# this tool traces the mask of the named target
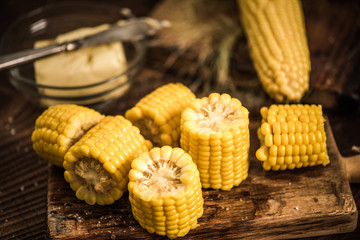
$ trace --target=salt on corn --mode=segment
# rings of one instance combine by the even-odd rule
[[[192,229],[198,226],[197,220],[203,215],[203,200],[199,173],[196,166],[189,155],[179,148],[172,148],[169,146],[164,146],[160,148],[156,147],[147,152],[142,153],[139,157],[132,162],[129,177],[128,189],[132,212],[134,217],[144,229],[151,233],[155,233],[159,235],[165,235],[170,238],[175,238],[184,236]]]
[[[152,146],[150,142],[145,140],[137,128],[122,116],[107,116],[81,137],[68,151],[65,155],[63,166],[65,169],[64,175],[65,179],[76,193],[76,197],[91,205],[95,204],[104,205],[112,204],[122,196],[123,192],[127,190],[128,176],[131,166],[131,162],[141,153],[149,150]]]
[[[326,142],[326,135],[324,127],[324,119],[321,105],[294,104],[290,105],[271,105],[269,108],[263,107],[260,112],[262,116],[262,122],[257,133],[261,144],[260,148],[256,151],[256,158],[261,161],[264,169],[273,171],[300,168],[310,166],[321,165],[325,166],[330,163],[327,151]]]
[[[203,188],[208,188],[228,190],[238,185],[247,178],[248,174],[249,163],[248,159],[250,142],[249,129],[249,112],[241,103],[238,99],[232,98],[227,94],[212,93],[207,97],[194,100],[189,107],[184,110],[181,117],[181,136],[180,143],[182,148],[189,153],[199,170],[201,182]]]

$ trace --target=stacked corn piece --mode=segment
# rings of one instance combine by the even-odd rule
[[[185,153],[182,149],[168,146],[164,146],[160,148],[156,147],[142,154],[132,162],[132,168],[129,174],[129,197],[134,218],[138,221],[141,226],[151,233],[155,233],[159,235],[166,235],[170,238],[173,238],[185,236],[190,230],[198,226],[197,219],[201,217],[203,213],[203,200],[199,173],[189,154]]]
[[[256,151],[256,158],[262,162],[262,165],[265,170],[282,170],[298,168],[317,165],[325,165],[329,164],[329,158],[327,153],[326,140],[326,136],[324,126],[324,119],[321,105],[271,105],[269,108],[265,107],[261,108],[262,122],[261,126],[258,130],[258,136],[262,146]]]
[[[247,36],[251,55],[255,68],[265,90],[272,98],[279,102],[298,102],[309,88],[309,73],[311,67],[303,14],[300,0],[238,0],[242,23]]]
[[[200,173],[201,182],[203,188],[211,188],[216,189],[229,190],[233,187],[239,185],[243,180],[247,178],[249,165],[248,159],[250,142],[249,133],[249,123],[248,110],[242,106],[241,102],[227,94],[212,93],[209,97],[205,97],[201,99],[196,99],[183,113],[181,119],[181,137],[180,142],[183,149],[190,154],[193,160],[196,164]]]
[[[65,159],[63,165],[65,169],[64,175],[65,179],[76,193],[77,198],[84,201],[90,205],[97,204],[101,205],[110,204],[119,199],[127,189],[128,179],[128,174],[130,170],[132,160],[141,153],[148,150],[152,146],[150,142],[145,140],[137,128],[122,116],[107,116],[81,137],[68,151],[65,155]]]
[[[54,105],[45,110],[37,119],[35,123],[35,129],[32,134],[33,148],[38,155],[45,160],[62,168],[65,154],[72,145],[89,129],[99,122],[104,116],[92,109],[86,107],[70,104],[63,104],[61,105]]]
[[[141,133],[145,138],[150,140],[156,146],[161,146],[168,145],[174,147],[179,147],[180,129],[180,118],[182,112],[195,97],[195,95],[187,87],[180,83],[171,83],[158,88],[143,98],[131,109],[126,112],[125,116],[136,126],[140,129]]]

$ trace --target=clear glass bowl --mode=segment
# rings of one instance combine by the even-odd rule
[[[9,80],[13,86],[24,94],[29,100],[42,107],[62,103],[71,103],[94,106],[104,105],[121,96],[128,90],[133,80],[140,70],[146,49],[146,44],[143,40],[133,42],[123,42],[123,46],[127,64],[126,70],[111,77],[89,85],[64,86],[48,85],[38,84],[35,79],[35,72],[33,63],[26,64],[13,68],[8,71]],[[3,55],[31,48],[33,48],[35,41],[46,39],[54,39],[58,34],[65,33],[83,27],[89,27],[96,26],[106,23],[114,23],[123,18],[120,7],[100,2],[65,2],[48,5],[33,11],[22,17],[12,24],[4,35],[1,41],[0,54]]]

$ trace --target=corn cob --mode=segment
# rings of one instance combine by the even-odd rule
[[[289,101],[298,102],[302,97],[309,87],[310,58],[305,29],[304,17],[300,0],[238,0],[241,16],[242,23],[247,36],[251,55],[256,71],[265,90],[272,98],[279,102],[285,102]]]
[[[60,167],[63,167],[64,156],[70,147],[89,129],[100,121],[104,116],[92,109],[81,106],[69,104],[65,104],[61,105],[54,105],[45,110],[37,119],[35,123],[35,129],[32,134],[33,149],[40,157],[49,162]]]
[[[201,217],[203,213],[203,200],[199,174],[196,166],[192,161],[191,156],[179,148],[172,148],[169,146],[164,146],[160,148],[156,147],[147,152],[143,153],[131,163],[132,168],[129,174],[129,198],[133,215],[142,227],[151,233],[155,233],[159,235],[166,235],[170,238],[173,238],[185,236],[190,230],[198,227],[197,219]]]
[[[182,148],[189,153],[193,160],[196,164],[200,173],[200,177],[203,188],[211,188],[216,189],[229,190],[233,187],[238,185],[247,178],[249,164],[248,160],[250,140],[249,135],[249,123],[248,110],[242,106],[241,102],[227,94],[212,93],[207,97],[194,100],[188,108],[183,111],[181,118],[181,136],[180,143]]]
[[[262,123],[258,131],[258,136],[260,140],[261,146],[256,152],[256,158],[262,162],[262,165],[265,170],[284,170],[319,165],[326,165],[330,163],[327,151],[326,142],[326,136],[324,128],[324,119],[321,105],[299,105],[271,105],[269,108],[265,107],[261,108]]]
[[[182,112],[195,97],[195,95],[187,87],[180,83],[170,83],[157,89],[143,98],[131,109],[126,112],[125,116],[136,126],[140,129],[141,133],[145,138],[150,140],[156,146],[161,146],[168,145],[174,147],[179,147],[180,129],[180,118]]]
[[[134,126],[122,116],[107,116],[92,128],[70,148],[65,155],[65,159],[63,165],[65,169],[64,175],[65,179],[76,193],[77,198],[91,205],[96,203],[100,205],[111,204],[120,198],[127,189],[128,179],[128,174],[130,170],[132,160],[141,153],[148,150],[152,146],[150,142],[145,140],[139,132],[139,129]]]

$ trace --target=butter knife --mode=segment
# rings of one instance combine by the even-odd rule
[[[169,25],[167,21],[145,17],[143,18],[133,18],[129,20],[125,20],[123,24],[114,24],[109,28],[101,32],[81,39],[48,46],[42,48],[30,49],[2,56],[0,56],[0,70],[4,70],[10,68],[56,54],[66,52],[77,50],[87,46],[91,46],[116,41],[128,42],[141,40],[156,33],[160,29]]]

